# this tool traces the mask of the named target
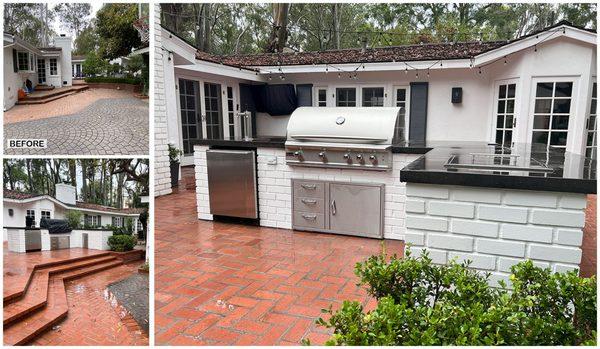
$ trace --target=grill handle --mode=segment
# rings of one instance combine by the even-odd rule
[[[308,205],[313,205],[317,203],[317,201],[315,200],[305,199],[301,199],[301,202]]]
[[[330,205],[331,207],[331,211],[332,215],[336,215],[336,205],[335,200],[336,199],[332,200]]]
[[[351,136],[331,135],[292,135],[289,137],[296,139],[332,139],[353,140],[364,141],[381,142],[388,140],[385,138],[365,137],[357,136]]]
[[[316,185],[312,184],[312,185],[305,184],[301,184],[301,187],[308,190],[314,190],[316,189]]]

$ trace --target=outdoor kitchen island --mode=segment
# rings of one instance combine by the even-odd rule
[[[525,146],[518,145],[511,149],[480,143],[453,144],[447,143],[413,144],[393,144],[391,148],[393,161],[391,170],[379,171],[291,166],[286,163],[285,138],[268,138],[248,140],[199,140],[194,147],[198,211],[199,219],[212,220],[208,185],[206,153],[209,149],[250,149],[256,151],[257,175],[258,221],[261,226],[298,230],[298,217],[293,217],[298,200],[293,198],[294,182],[382,185],[383,238],[401,240],[412,245],[411,250],[420,254],[425,248],[436,263],[444,263],[453,258],[472,261],[471,267],[492,273],[492,282],[507,280],[511,266],[524,259],[532,259],[538,265],[561,271],[577,268],[581,260],[582,229],[585,223],[586,194],[596,194],[596,162],[576,155],[554,151],[527,151]],[[365,207],[364,203],[358,202],[353,205]],[[327,231],[309,228],[300,230]],[[349,235],[364,235],[349,231]],[[317,214],[315,224],[321,218]]]

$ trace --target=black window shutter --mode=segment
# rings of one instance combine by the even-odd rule
[[[313,99],[312,96],[312,91],[313,85],[311,84],[297,84],[296,87],[297,99],[298,107],[307,106],[312,106]]]
[[[13,56],[13,68],[14,72],[18,72],[18,59],[17,50],[15,49],[12,50]]]
[[[412,82],[410,85],[410,111],[409,116],[410,120],[409,131],[409,140],[411,143],[416,142],[420,142],[424,143],[426,139],[427,116],[428,98],[428,82]]]

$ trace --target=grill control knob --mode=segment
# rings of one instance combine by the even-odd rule
[[[303,155],[302,151],[296,151],[293,153],[294,157],[295,157],[300,161],[304,160],[303,159]]]
[[[359,154],[355,157],[360,161],[364,160],[363,159],[363,158],[362,154]]]
[[[376,162],[377,160],[376,156],[374,155],[370,155],[369,159],[373,162]]]
[[[318,155],[319,157],[324,158],[325,157],[325,153],[323,152],[319,152]]]

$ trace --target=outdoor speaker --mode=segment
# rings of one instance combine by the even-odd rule
[[[451,102],[454,104],[458,103],[462,103],[462,88],[460,87],[453,87],[452,89]]]

